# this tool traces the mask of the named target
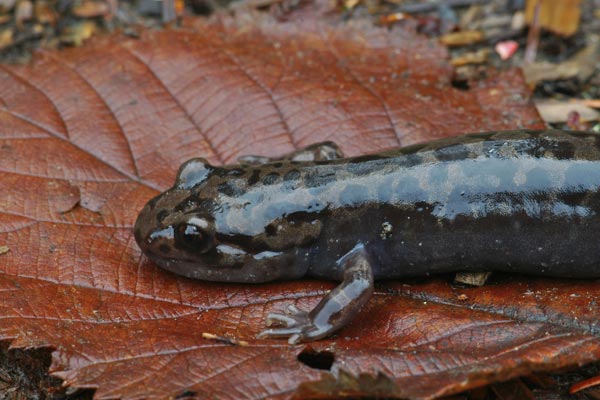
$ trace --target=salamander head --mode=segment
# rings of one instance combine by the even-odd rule
[[[242,235],[231,235],[218,232],[216,220],[224,220],[230,206],[227,196],[222,195],[218,190],[219,185],[231,178],[226,169],[211,166],[207,161],[201,158],[195,158],[184,163],[179,170],[174,186],[170,189],[150,200],[141,211],[136,221],[134,231],[136,241],[146,256],[161,267],[187,277],[212,281],[227,282],[262,282],[287,277],[289,274],[287,266],[292,262],[293,255],[282,251],[271,251],[263,246],[256,247],[248,240],[241,242],[235,238]]]

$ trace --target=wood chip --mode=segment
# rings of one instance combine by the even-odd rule
[[[10,27],[1,31],[0,32],[0,49],[6,48],[6,47],[10,46],[13,42],[13,31]]]
[[[500,28],[507,29],[512,23],[512,16],[508,15],[491,15],[485,18],[480,21],[479,28],[483,30],[488,30],[494,28]]]
[[[471,286],[483,286],[491,274],[491,272],[460,272],[456,274],[454,281],[455,283],[459,283]]]
[[[464,29],[470,28],[472,24],[477,21],[477,19],[481,18],[482,11],[482,7],[479,5],[472,5],[464,12],[460,18],[459,26],[460,26]]]
[[[525,16],[524,12],[520,11],[517,11],[513,16],[511,22],[511,29],[515,31],[518,31],[524,28],[526,23]]]
[[[345,8],[348,9],[352,9],[357,6],[360,2],[360,0],[345,0],[344,3]]]
[[[468,64],[482,64],[486,62],[489,53],[489,49],[483,48],[477,51],[466,53],[452,59],[451,62],[453,66],[458,67]]]
[[[2,255],[8,253],[10,250],[8,246],[4,245],[0,246],[0,255]]]
[[[39,23],[44,24],[50,24],[54,25],[57,21],[58,18],[56,13],[52,7],[51,7],[47,1],[43,0],[37,0],[34,5],[34,13],[35,17]]]
[[[455,32],[444,35],[439,38],[440,42],[448,46],[460,46],[469,45],[481,41],[484,37],[481,31],[472,31],[467,31]]]
[[[80,46],[85,40],[91,37],[97,28],[96,24],[92,21],[86,20],[88,21],[81,21],[65,29],[64,33],[61,36],[61,42],[72,44],[76,46]]]
[[[25,0],[19,2],[16,7],[15,14],[15,20],[17,26],[22,26],[23,22],[30,20],[33,16],[33,4],[30,0]]]
[[[109,7],[107,3],[103,2],[87,1],[73,7],[73,14],[78,17],[85,18],[104,16],[109,13]]]
[[[585,100],[580,100],[581,103],[589,107],[594,108],[600,108],[600,99],[583,99]]]
[[[385,25],[389,25],[402,20],[405,19],[410,16],[404,13],[393,13],[395,14],[390,14],[381,16],[379,20],[380,24]]]
[[[535,103],[539,113],[546,122],[551,123],[563,123],[567,121],[570,112],[578,112],[581,122],[596,121],[600,120],[600,113],[584,104],[583,102],[577,101],[541,101]]]

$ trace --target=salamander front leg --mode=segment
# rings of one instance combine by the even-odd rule
[[[262,164],[270,162],[285,160],[294,161],[324,161],[342,158],[343,154],[339,148],[334,142],[328,141],[324,142],[316,143],[284,155],[280,157],[275,157],[273,158],[264,156],[252,155],[242,156],[237,159],[242,164],[251,165]]]
[[[314,309],[308,312],[299,309],[294,306],[289,306],[286,314],[269,313],[266,320],[267,326],[278,325],[282,327],[266,329],[259,334],[257,338],[274,338],[289,337],[288,342],[294,344],[303,341],[317,340],[328,336],[343,327],[355,316],[371,297],[374,283],[372,267],[370,258],[363,245],[359,244],[337,262],[342,266],[344,271],[342,283],[325,296]]]

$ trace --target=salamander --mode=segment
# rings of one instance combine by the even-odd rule
[[[286,313],[267,315],[267,328],[259,338],[289,338],[290,344],[324,338],[346,325],[372,295],[374,281],[461,271],[494,271],[552,277],[594,279],[600,276],[600,134],[581,132],[519,130],[480,133],[429,142],[363,156],[344,158],[333,142],[319,143],[275,159],[257,156],[244,157],[238,165],[213,166],[201,157],[192,159],[181,165],[173,187],[149,201],[140,213],[134,227],[135,239],[146,256],[160,267],[187,277],[209,281],[255,283],[311,277],[342,282],[308,312],[290,305]]]

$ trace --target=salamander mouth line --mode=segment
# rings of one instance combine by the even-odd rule
[[[215,247],[216,252],[218,253],[218,257],[231,257],[237,261],[246,262],[252,260],[261,260],[281,256],[284,252],[270,251],[263,251],[252,253],[246,251],[236,246],[228,244],[220,244]],[[196,258],[186,257],[166,257],[162,254],[147,253],[147,256],[154,262],[160,265],[163,264],[167,264],[173,262],[185,262],[198,264],[201,257]],[[218,264],[212,264],[210,265],[205,265],[204,268],[216,268]]]

